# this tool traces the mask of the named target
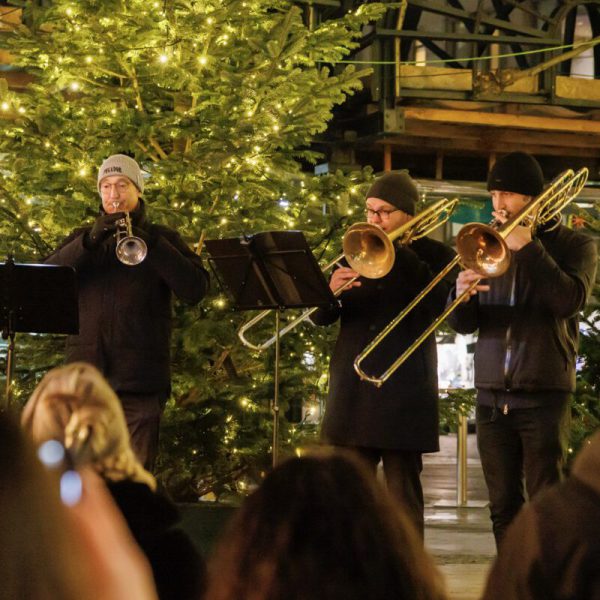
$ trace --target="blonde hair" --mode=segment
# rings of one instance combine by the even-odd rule
[[[153,476],[144,469],[131,448],[128,431],[122,407],[118,398],[100,372],[90,364],[77,362],[53,369],[47,373],[35,390],[24,408],[21,419],[22,426],[38,444],[51,439],[56,439],[64,444],[76,466],[88,465],[107,480],[117,481],[126,479],[146,484],[152,489],[156,490],[156,482]]]

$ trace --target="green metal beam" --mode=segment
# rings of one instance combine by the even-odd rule
[[[383,37],[396,37],[417,39],[448,40],[457,42],[464,41],[465,43],[482,42],[501,44],[517,44],[543,46],[557,46],[562,44],[562,40],[551,38],[537,38],[517,36],[496,36],[481,34],[458,33],[442,32],[429,32],[409,30],[400,30],[388,29],[376,27],[375,31],[376,35]],[[458,56],[455,60],[462,60]]]
[[[455,17],[462,20],[478,21],[476,14],[462,10],[439,4],[430,0],[409,0],[409,5],[423,9],[425,11]],[[480,24],[490,25],[498,29],[511,32],[518,33],[528,36],[543,38],[548,34],[541,30],[533,28],[517,25],[509,21],[488,17],[483,17],[478,20]]]
[[[304,4],[317,6],[321,6],[334,7],[339,8],[342,4],[337,0],[294,0],[294,3],[299,4]]]

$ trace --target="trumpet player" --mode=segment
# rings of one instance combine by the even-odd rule
[[[321,433],[325,441],[333,445],[349,448],[362,457],[374,471],[381,460],[389,492],[402,504],[421,535],[424,529],[424,505],[420,474],[422,470],[422,453],[439,451],[438,430],[438,405],[437,358],[435,340],[433,335],[379,388],[359,378],[353,366],[354,359],[365,347],[433,278],[455,256],[452,250],[440,242],[424,237],[408,245],[396,243],[394,265],[388,274],[378,279],[363,278],[344,263],[331,274],[330,287],[334,291],[358,276],[340,295],[339,306],[331,310],[319,309],[311,319],[318,325],[329,325],[340,319],[340,330],[330,365],[329,394]],[[388,235],[414,218],[419,195],[417,188],[407,171],[386,174],[375,180],[367,193],[365,208],[367,222],[380,226]],[[428,297],[368,358],[367,370],[381,369],[381,364],[389,365],[441,311],[456,275],[452,274],[447,280],[441,280]]]
[[[564,440],[569,413],[569,400],[575,388],[575,363],[578,345],[578,314],[584,308],[595,280],[597,253],[594,241],[586,235],[562,226],[559,215],[534,230],[522,222],[504,239],[511,253],[510,267],[503,275],[482,281],[449,317],[449,324],[459,333],[478,333],[475,354],[475,385],[477,389],[476,419],[478,447],[489,495],[492,526],[498,548],[508,526],[524,503],[523,474],[528,498],[533,498],[545,487],[559,481],[564,454]],[[544,183],[541,167],[534,157],[524,152],[514,152],[499,159],[489,173],[487,188],[491,195],[494,217],[501,224],[517,214],[542,192]],[[451,298],[461,294],[481,276],[470,270],[463,270],[458,276]]]
[[[84,361],[93,364],[102,372],[118,395],[123,406],[134,450],[147,469],[152,470],[157,453],[160,417],[170,392],[170,348],[172,295],[190,304],[198,303],[208,291],[209,276],[200,259],[173,229],[148,221],[143,200],[144,181],[141,169],[135,160],[123,154],[116,154],[107,158],[98,169],[97,185],[101,200],[100,213],[93,224],[74,230],[44,262],[74,267],[77,273],[79,296],[79,334],[67,337],[66,362]],[[116,254],[117,238],[121,240],[124,235],[133,248],[132,261]]]

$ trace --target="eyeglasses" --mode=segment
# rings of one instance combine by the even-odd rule
[[[389,219],[390,214],[399,210],[400,209],[384,209],[374,210],[370,208],[366,208],[366,213],[367,217],[373,217],[378,216],[382,221]]]
[[[101,183],[100,188],[101,194],[109,195],[114,186],[118,193],[123,193],[129,190],[131,184],[126,181],[120,181],[113,184],[107,182]]]

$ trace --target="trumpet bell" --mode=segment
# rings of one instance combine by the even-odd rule
[[[128,266],[134,266],[140,264],[147,257],[147,246],[143,239],[136,236],[126,236],[119,240],[116,247],[116,255],[119,261]]]
[[[497,277],[505,273],[510,264],[510,253],[505,241],[498,231],[489,225],[478,223],[469,223],[461,228],[456,239],[457,254],[461,257],[461,264],[465,267],[474,271],[483,277]]]
[[[393,266],[395,258],[394,246],[390,236],[377,225],[362,222],[355,224],[348,229],[343,238],[343,253],[350,267],[364,277],[373,279],[382,277],[388,274]]]

